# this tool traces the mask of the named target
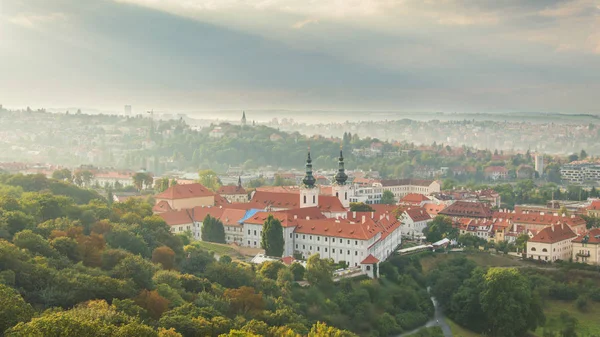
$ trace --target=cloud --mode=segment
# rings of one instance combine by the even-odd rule
[[[31,29],[36,29],[40,28],[40,26],[66,20],[68,18],[64,13],[57,12],[53,13],[42,15],[41,14],[21,13],[8,19],[9,22],[16,25]]]
[[[292,28],[297,29],[301,29],[307,25],[312,24],[317,24],[319,21],[316,19],[309,19],[311,18],[300,21],[299,21],[292,25]]]

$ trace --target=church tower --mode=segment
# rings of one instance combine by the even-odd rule
[[[242,127],[246,126],[246,120],[245,111],[243,111],[243,115],[241,121],[241,125]]]
[[[346,183],[348,177],[345,171],[344,164],[344,160],[342,150],[340,148],[339,165],[338,171],[334,177],[335,181],[332,187],[332,192],[340,201],[345,208],[349,208],[350,204],[349,199],[349,187]]]
[[[306,174],[302,181],[302,185],[300,189],[300,207],[303,208],[310,207],[314,207],[318,206],[319,187],[315,186],[316,180],[312,173],[312,162],[309,149],[306,164]]]

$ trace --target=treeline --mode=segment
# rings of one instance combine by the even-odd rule
[[[523,336],[539,327],[543,327],[544,336],[563,336],[576,337],[577,321],[567,312],[561,314],[560,322],[548,322],[542,310],[547,300],[575,301],[576,308],[582,311],[587,310],[590,301],[600,301],[600,286],[597,281],[597,275],[589,272],[572,270],[567,273],[560,270],[552,270],[501,268],[478,268],[475,263],[461,255],[443,262],[428,274],[427,282],[431,288],[431,292],[450,319],[471,331],[491,336]]]
[[[7,336],[320,336],[385,336],[417,327],[431,316],[433,309],[423,285],[424,281],[415,267],[409,268],[396,261],[381,265],[382,279],[333,280],[333,264],[316,256],[310,257],[306,270],[299,263],[288,267],[278,262],[270,262],[257,267],[223,256],[217,261],[214,255],[192,242],[184,235],[173,235],[162,219],[152,215],[150,204],[138,199],[112,204],[99,197],[87,201],[82,196],[92,193],[69,184],[63,195],[55,195],[46,187],[58,184],[52,179],[45,182],[34,176],[24,177],[4,176],[0,185],[0,329]],[[295,281],[305,281],[309,286],[301,287]]]

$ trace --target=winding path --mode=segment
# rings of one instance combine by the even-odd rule
[[[442,330],[445,337],[453,337],[452,332],[450,326],[446,322],[445,318],[446,318],[438,304],[438,303],[434,297],[431,297],[431,300],[434,306],[435,311],[434,313],[434,317],[424,325],[413,330],[393,337],[405,337],[415,333],[421,329],[426,327],[430,327],[439,326]],[[428,290],[429,293],[429,287]]]

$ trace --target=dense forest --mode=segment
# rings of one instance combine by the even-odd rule
[[[288,267],[278,262],[270,262],[255,266],[223,255],[216,259],[214,253],[204,249],[184,235],[173,235],[162,219],[152,215],[150,204],[138,199],[130,199],[124,203],[110,203],[94,192],[41,176],[18,176],[2,175],[0,179],[0,303],[0,332],[7,336],[340,336],[387,336],[418,327],[428,320],[434,312],[425,287],[425,280],[418,268],[393,259],[381,265],[382,278],[374,280],[363,278],[333,282],[331,261],[323,260],[317,255],[310,257],[306,270],[299,263]]]

